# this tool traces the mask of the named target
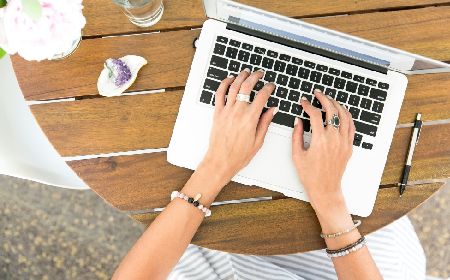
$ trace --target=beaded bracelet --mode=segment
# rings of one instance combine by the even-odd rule
[[[172,200],[176,197],[182,198],[190,203],[191,203],[196,207],[201,210],[205,213],[205,217],[209,217],[211,215],[211,211],[207,208],[205,207],[197,201],[201,196],[201,194],[197,194],[195,198],[190,198],[182,193],[181,193],[177,191],[173,191],[171,195],[171,200]]]
[[[342,252],[336,253],[327,253],[327,256],[330,258],[338,257],[347,255],[360,249],[364,246],[366,245],[367,241],[363,240],[361,243],[350,248],[349,249]]]
[[[361,220],[354,220],[355,225],[341,232],[336,233],[328,235],[326,235],[322,233],[319,235],[323,238],[327,237],[328,238],[335,237],[343,234],[349,232],[354,229],[360,225],[361,225]]]
[[[363,236],[355,242],[343,248],[336,250],[332,250],[326,249],[326,252],[330,254],[336,253],[340,253],[345,251],[365,241],[365,237]]]

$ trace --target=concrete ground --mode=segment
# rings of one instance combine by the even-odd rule
[[[91,190],[71,190],[48,186],[33,182],[0,175],[0,280],[17,279],[110,279],[121,261],[146,228],[106,203]],[[450,230],[448,224],[450,220],[450,185],[447,185],[422,205],[409,214],[411,220],[421,241],[427,256],[427,274],[446,278],[450,277]]]

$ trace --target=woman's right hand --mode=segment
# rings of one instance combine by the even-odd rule
[[[319,100],[326,112],[326,120],[330,120],[335,113],[340,117],[340,126],[336,130],[331,124],[324,127],[322,117],[322,112],[313,106],[307,100],[302,98],[301,104],[305,111],[310,117],[312,135],[310,147],[306,150],[304,149],[303,134],[303,124],[301,120],[296,121],[297,125],[295,125],[292,138],[292,157],[300,180],[310,200],[312,207],[317,211],[332,211],[329,206],[341,204],[344,201],[341,188],[341,181],[348,162],[352,154],[353,143],[355,128],[351,115],[346,108],[342,106],[336,101],[323,94],[322,92],[315,90],[314,93],[317,99]]]

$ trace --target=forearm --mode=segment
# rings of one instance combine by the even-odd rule
[[[340,280],[351,279],[363,279],[365,280],[382,279],[382,277],[366,246],[363,246],[361,249],[344,256],[332,258],[333,263],[338,277]],[[337,198],[336,201],[329,200],[316,209],[317,215],[323,231],[326,234],[331,234],[342,231],[354,225],[351,217],[343,199],[344,198]],[[335,250],[345,247],[361,238],[361,236],[357,229],[353,230],[340,236],[325,239],[328,249]]]
[[[142,236],[133,247],[122,262],[114,275],[113,279],[166,279],[177,263],[183,254],[204,218],[204,213],[199,209],[186,201],[179,199],[174,199],[160,214],[152,223]],[[208,208],[220,191],[224,183],[215,179],[214,174],[210,174],[209,169],[203,169],[199,168],[193,175],[181,191],[179,191],[192,198],[199,193],[202,195],[199,202]]]

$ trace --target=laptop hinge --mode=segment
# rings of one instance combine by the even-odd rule
[[[314,54],[320,55],[325,57],[361,67],[370,70],[378,72],[383,74],[387,74],[388,69],[381,66],[376,65],[362,61],[343,55],[305,44],[301,42],[297,42],[260,31],[252,29],[246,28],[242,26],[234,24],[227,22],[227,29],[235,31],[263,39],[280,44],[291,47]]]

